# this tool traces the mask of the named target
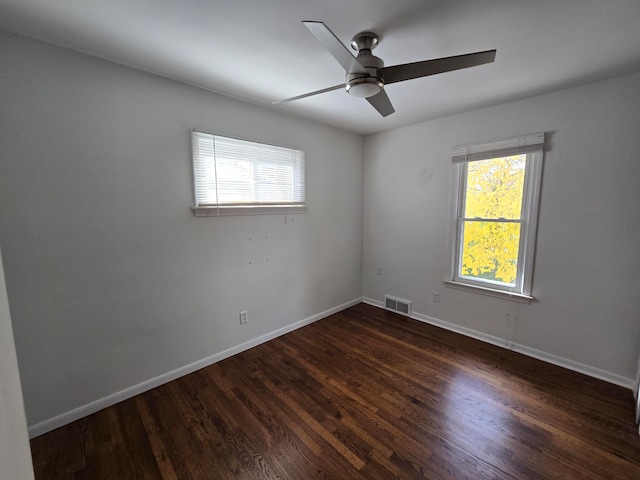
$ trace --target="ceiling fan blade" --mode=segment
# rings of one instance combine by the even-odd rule
[[[385,84],[390,84],[398,82],[422,77],[466,68],[494,62],[496,53],[496,50],[485,51],[418,62],[387,67],[382,68],[381,71]]]
[[[343,67],[347,73],[367,73],[364,67],[359,63],[355,57],[327,26],[322,21],[304,21],[302,22],[317,39]]]
[[[292,101],[312,96],[344,88],[345,88],[345,84],[340,84],[331,87],[304,94],[288,98],[272,102],[272,104],[278,104]]]
[[[395,112],[394,108],[391,103],[385,91],[381,90],[380,92],[375,95],[365,98],[383,117],[385,117]]]

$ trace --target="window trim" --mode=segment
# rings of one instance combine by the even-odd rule
[[[519,294],[519,293],[493,289],[488,287],[463,283],[451,280],[444,280],[443,282],[445,286],[468,292],[476,293],[512,301],[529,304],[535,298],[531,295]]]
[[[207,206],[191,207],[194,216],[199,217],[243,216],[244,215],[257,215],[282,214],[286,215],[304,213],[306,212],[306,205],[266,205],[227,206]]]
[[[306,213],[306,181],[305,154],[303,150],[260,142],[224,135],[217,134],[201,130],[191,129],[193,184],[194,190],[193,194],[194,204],[191,208],[195,217],[213,217],[243,215],[285,214]],[[197,134],[211,136],[215,140],[217,138],[234,140],[267,147],[274,147],[278,149],[286,149],[300,156],[300,168],[301,182],[297,185],[301,187],[302,199],[298,201],[267,201],[216,203],[198,203],[198,174],[196,166],[196,138]],[[217,176],[217,164],[214,168]]]
[[[534,262],[544,153],[544,133],[514,138],[454,147],[452,155],[453,168],[452,177],[451,240],[450,278],[444,281],[446,286],[520,302],[529,303],[534,299],[532,295]],[[488,281],[469,279],[458,274],[462,255],[462,229],[466,182],[466,167],[470,162],[502,157],[526,153],[526,163],[522,211],[520,220],[521,228],[516,285],[512,287]]]

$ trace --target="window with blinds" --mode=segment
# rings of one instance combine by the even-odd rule
[[[457,180],[454,188],[453,237],[455,241],[452,262],[452,281],[447,283],[455,286],[476,287],[487,291],[504,293],[518,299],[530,300],[539,198],[544,138],[543,133],[502,140],[454,147],[452,155]]]
[[[289,148],[258,143],[196,131],[192,131],[192,138],[195,197],[195,215],[228,215],[247,213],[297,213],[305,210],[305,184],[304,151]]]

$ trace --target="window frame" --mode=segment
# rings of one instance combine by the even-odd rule
[[[192,129],[191,132],[194,205],[191,209],[196,217],[241,215],[286,214],[302,213],[306,212],[306,201],[305,154],[303,150],[275,145],[223,135],[216,134],[200,130]],[[217,138],[224,141],[228,140],[250,144],[256,148],[273,148],[273,150],[289,150],[292,155],[292,174],[299,179],[293,186],[293,197],[296,197],[297,189],[300,198],[289,201],[269,200],[264,201],[210,202],[201,202],[198,195],[199,181],[199,169],[197,163],[198,148],[196,145],[198,136],[211,136],[214,143]],[[218,159],[215,155],[215,147],[213,147],[213,166],[214,176],[213,181],[218,189]],[[259,164],[250,158],[246,158],[253,165]]]
[[[445,280],[445,284],[452,287],[521,302],[528,303],[534,298],[532,295],[534,262],[544,154],[544,134],[536,134],[528,136],[469,145],[454,147],[453,163],[452,215],[450,280]],[[525,175],[523,189],[523,197],[520,220],[515,221],[521,225],[518,255],[518,263],[515,286],[510,286],[500,282],[470,278],[461,274],[462,253],[464,229],[464,222],[477,220],[464,217],[466,202],[466,186],[468,165],[472,162],[526,154]],[[498,219],[485,219],[489,221],[503,221],[514,223],[513,220]],[[465,150],[471,154],[459,155]]]

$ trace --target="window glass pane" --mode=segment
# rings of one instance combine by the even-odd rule
[[[293,170],[291,164],[288,165],[281,162],[269,161],[263,161],[255,165],[256,190],[255,199],[258,201],[286,201],[293,199]]]
[[[475,279],[494,281],[514,286],[516,282],[521,223],[482,221],[470,221],[463,221],[463,225],[461,265],[459,275]]]
[[[493,218],[520,219],[522,205],[526,159],[526,154],[507,157],[497,158],[487,160],[470,162],[467,167],[465,206],[465,218]]]
[[[247,161],[231,159],[218,159],[217,164],[218,190],[218,198],[220,203],[250,202],[252,199],[252,173],[251,162]]]

